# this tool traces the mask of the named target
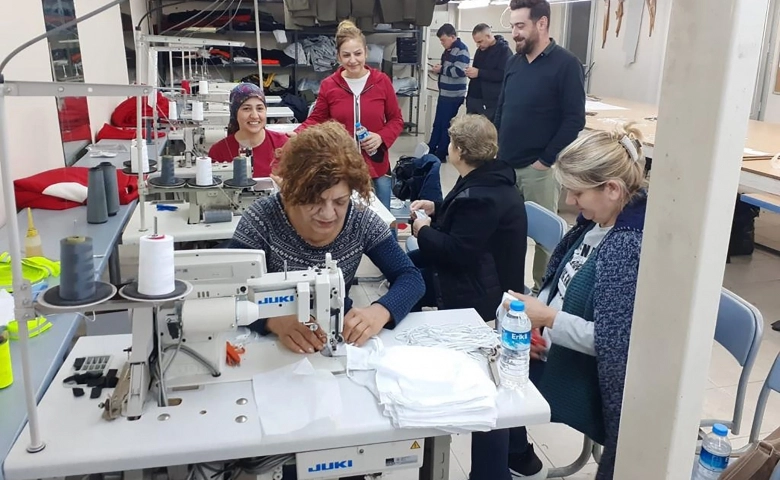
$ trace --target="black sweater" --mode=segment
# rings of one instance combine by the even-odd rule
[[[481,99],[487,104],[496,105],[500,96],[502,83],[504,78],[506,65],[508,61],[512,56],[512,52],[506,40],[501,35],[495,36],[496,43],[485,50],[477,49],[474,55],[473,66],[479,70],[477,78],[471,79],[469,83],[468,94],[469,98]]]
[[[530,65],[525,54],[515,54],[508,62],[498,107],[494,121],[499,133],[499,157],[516,168],[525,168],[538,160],[551,167],[560,152],[576,138],[585,125],[585,97],[583,67],[576,56],[553,42]]]
[[[491,161],[458,180],[443,202],[436,206],[431,227],[423,227],[418,234],[419,247],[425,263],[434,268],[437,275],[437,293],[445,308],[474,308],[487,320],[494,318],[496,305],[500,303],[502,292],[508,290],[523,291],[527,235],[527,221],[523,197],[515,187],[515,171],[502,161]]]

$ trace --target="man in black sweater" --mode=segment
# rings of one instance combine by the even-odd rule
[[[549,36],[550,6],[546,0],[512,0],[510,4],[510,19],[517,52],[507,63],[500,99],[494,122],[499,132],[499,158],[516,168],[518,186],[527,201],[532,201],[557,213],[560,188],[550,170],[560,152],[576,138],[585,125],[585,97],[583,68],[576,56],[556,44]],[[533,267],[534,291],[538,293],[549,257],[538,244],[535,250]]]
[[[473,66],[466,69],[466,76],[470,79],[466,101],[467,113],[483,114],[493,122],[497,108],[507,62],[512,56],[511,50],[506,40],[500,35],[494,36],[489,25],[481,23],[474,27],[472,34],[473,39],[478,48],[474,56]]]

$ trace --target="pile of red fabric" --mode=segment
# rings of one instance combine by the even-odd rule
[[[96,142],[97,142],[103,139],[109,139],[130,140],[137,139],[136,128],[126,128],[116,127],[105,123],[104,125],[98,133],[96,137]],[[165,136],[165,132],[158,132],[156,134],[157,138]],[[143,138],[146,139],[146,129],[143,129],[142,134]]]
[[[130,97],[118,105],[111,116],[111,124],[118,127],[136,127],[137,123],[137,118],[136,97]],[[158,90],[157,95],[157,111],[160,121],[167,121],[168,115],[168,100]],[[153,112],[148,103],[148,100],[145,96],[142,101],[143,109],[142,115],[146,117],[153,117]]]
[[[30,207],[52,210],[63,210],[83,205],[83,204],[55,196],[47,195],[43,193],[47,188],[59,183],[77,183],[87,187],[89,168],[81,167],[64,167],[46,171],[32,176],[20,179],[14,181],[16,203],[19,210]],[[119,193],[120,204],[125,205],[138,198],[137,183],[137,177],[127,175],[117,169],[117,181]]]

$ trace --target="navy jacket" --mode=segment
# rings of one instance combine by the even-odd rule
[[[515,54],[508,62],[501,94],[494,121],[499,133],[499,158],[516,168],[524,168],[539,160],[548,167],[554,163],[559,153],[576,138],[585,125],[585,96],[583,68],[577,57],[553,42],[530,65],[524,54]]]
[[[438,307],[447,309],[475,308],[486,321],[495,318],[495,306],[499,303],[505,290],[523,291],[527,235],[527,222],[523,198],[515,186],[515,172],[511,167],[500,161],[492,161],[460,178],[441,204],[437,204],[431,226],[422,228],[418,233],[418,244],[425,263],[433,269]]]
[[[479,70],[478,77],[470,80],[469,84],[468,93],[469,98],[481,99],[488,105],[497,105],[500,95],[505,73],[505,69],[508,61],[512,56],[512,52],[506,40],[501,35],[495,36],[496,43],[492,46],[484,50],[477,49],[474,55],[473,66]]]

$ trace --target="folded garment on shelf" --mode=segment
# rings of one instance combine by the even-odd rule
[[[407,77],[403,78],[393,78],[393,86],[396,93],[400,95],[406,95],[413,94],[417,92],[419,88],[418,83],[416,79],[411,77]]]

